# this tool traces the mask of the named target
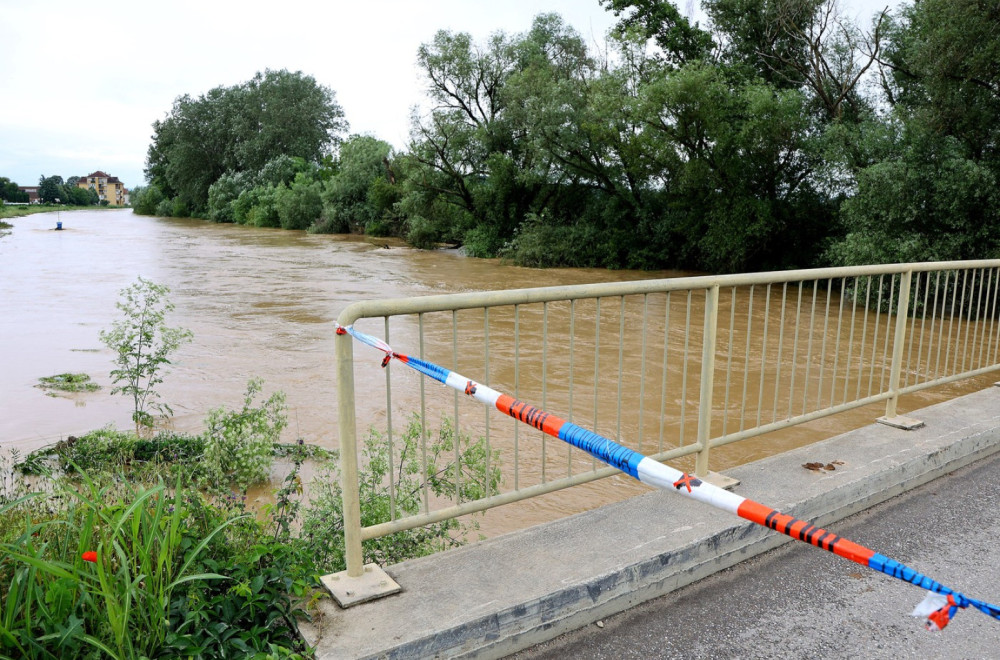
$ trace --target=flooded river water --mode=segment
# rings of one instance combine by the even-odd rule
[[[471,291],[669,277],[685,273],[563,269],[537,270],[506,265],[497,261],[466,258],[453,250],[419,251],[391,241],[214,224],[199,220],[154,218],[134,215],[127,209],[32,215],[10,221],[15,226],[0,242],[0,444],[28,451],[66,436],[107,425],[130,428],[131,400],[109,396],[112,354],[97,338],[119,316],[115,306],[119,291],[141,277],[169,286],[175,308],[167,324],[191,329],[194,340],[180,349],[157,391],[174,410],[173,427],[196,432],[210,408],[239,405],[249,377],[262,377],[266,393],[281,389],[287,396],[289,427],[286,436],[332,448],[337,446],[333,322],[345,305],[358,300]],[[613,485],[581,487],[569,495],[549,495],[530,506],[488,514],[483,531],[497,533],[589,508],[644,488],[615,477]],[[36,386],[39,378],[66,372],[86,372],[105,389],[96,393],[50,396]],[[855,420],[837,417],[841,430],[872,421],[872,411],[861,410]],[[982,388],[980,379],[949,387],[948,396]],[[359,426],[367,421],[363,402],[358,410]],[[58,219],[65,230],[54,231]]]

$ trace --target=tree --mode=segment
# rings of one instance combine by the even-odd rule
[[[322,209],[321,190],[323,185],[306,173],[298,173],[290,186],[281,186],[276,191],[275,205],[281,227],[285,229],[295,229],[304,230],[308,228],[319,219]]]
[[[613,12],[615,16],[622,18],[614,28],[619,37],[627,37],[631,34],[640,36],[645,40],[652,39],[661,50],[664,58],[671,66],[678,67],[694,62],[707,59],[711,56],[713,45],[712,34],[690,23],[689,19],[682,15],[674,3],[663,0],[600,0],[600,4]]]
[[[329,231],[345,233],[351,231],[366,231],[380,221],[391,208],[396,200],[392,189],[402,183],[396,179],[400,175],[390,162],[396,158],[392,146],[386,142],[370,136],[354,135],[347,139],[340,148],[338,170],[324,185],[322,194],[323,208],[323,221],[314,231]]]
[[[990,168],[1000,173],[1000,66],[1000,5],[969,0],[923,0],[903,7],[892,25],[890,43],[884,58],[880,62],[888,73],[885,88],[889,101],[913,119],[927,124],[930,129],[957,138],[972,159],[990,161]]]
[[[48,177],[41,175],[39,181],[39,199],[44,203],[54,204],[59,200],[63,202],[67,202],[63,189],[63,180],[61,176],[52,176]]]
[[[121,394],[133,399],[133,419],[137,436],[142,428],[151,428],[155,420],[151,411],[167,416],[173,413],[167,404],[158,403],[159,395],[154,388],[163,381],[163,368],[170,363],[170,356],[184,343],[190,340],[192,335],[189,330],[168,327],[165,322],[166,315],[175,308],[167,298],[169,288],[139,277],[136,282],[122,290],[116,306],[124,317],[114,322],[110,331],[101,331],[99,336],[102,343],[114,352],[116,368],[111,373],[113,384],[112,394]]]
[[[512,36],[497,32],[483,44],[475,44],[469,34],[440,31],[431,44],[421,45],[417,59],[425,74],[433,107],[426,115],[413,117],[409,158],[414,164],[409,178],[412,194],[402,202],[421,231],[442,214],[441,204],[455,206],[444,214],[451,219],[438,238],[450,235],[463,242],[471,254],[491,257],[510,238],[527,214],[541,212],[559,175],[558,166],[539,146],[531,129],[532,112],[518,109],[530,99],[540,80],[561,81],[573,76],[582,76],[591,64],[580,36],[555,15],[539,15],[528,34]],[[515,87],[511,83],[520,76],[527,76]]]
[[[870,138],[859,142],[859,152],[864,156],[856,174],[856,193],[840,207],[845,234],[830,243],[828,258],[838,264],[988,258],[1000,255],[1000,145],[1000,75],[995,64],[1000,56],[1000,9],[995,4],[958,0],[924,0],[905,6],[889,21],[887,46],[880,58],[883,87],[890,110],[875,130],[864,131]]]
[[[24,203],[28,202],[28,197],[27,193],[20,191],[17,183],[12,181],[6,177],[0,177],[0,200],[15,203]]]
[[[181,206],[197,216],[207,211],[209,187],[224,174],[257,173],[278,156],[296,157],[308,162],[319,161],[334,148],[346,126],[341,107],[336,103],[333,91],[317,83],[313,77],[297,72],[269,70],[242,84],[231,87],[217,87],[197,99],[185,95],[177,98],[171,111],[164,120],[155,122],[153,140],[147,153],[146,176],[167,198],[180,200]]]

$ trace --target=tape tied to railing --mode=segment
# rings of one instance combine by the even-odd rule
[[[674,492],[705,503],[890,576],[918,586],[928,592],[910,615],[924,619],[927,630],[941,631],[959,610],[970,606],[1000,621],[1000,607],[980,600],[970,598],[890,558],[812,524],[721,488],[659,462],[603,436],[431,362],[396,352],[384,341],[348,326],[337,325],[335,330],[338,335],[348,334],[358,341],[385,353],[382,363],[383,367],[394,359],[517,420],[580,449],[645,484]]]

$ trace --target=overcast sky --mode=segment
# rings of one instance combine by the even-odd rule
[[[36,185],[40,175],[83,176],[97,169],[118,177],[130,188],[144,183],[143,167],[154,121],[164,117],[179,94],[201,95],[213,87],[235,85],[266,69],[301,71],[334,90],[354,133],[369,133],[402,148],[408,136],[410,107],[423,101],[423,87],[415,62],[417,48],[441,29],[470,32],[478,41],[498,30],[516,34],[529,28],[534,15],[556,11],[594,46],[603,46],[603,36],[615,19],[594,0],[369,0],[281,1],[179,0],[153,3],[140,0],[106,0],[96,3],[62,0],[0,0],[0,174],[24,185]],[[841,0],[848,16],[861,16],[866,27],[872,13],[899,0]],[[681,10],[697,9],[697,1],[680,0]]]

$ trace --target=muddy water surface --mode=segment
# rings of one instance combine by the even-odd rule
[[[0,240],[0,444],[26,451],[73,434],[110,424],[130,428],[131,401],[108,395],[112,356],[97,337],[117,316],[115,305],[120,290],[141,276],[170,287],[175,310],[167,322],[192,330],[195,339],[180,350],[158,391],[174,410],[173,427],[196,432],[210,408],[239,405],[248,378],[263,377],[266,393],[280,388],[287,396],[289,423],[286,440],[298,437],[326,447],[337,447],[332,321],[348,303],[366,299],[679,276],[684,273],[615,271],[588,269],[540,270],[463,257],[453,250],[418,251],[390,241],[213,224],[198,220],[152,218],[134,215],[127,209],[33,215],[13,220],[14,229]],[[619,477],[491,512],[483,523],[484,533],[498,533],[593,507],[645,489]],[[513,348],[491,329],[491,377],[495,384],[532,389],[531,334],[521,338],[525,361],[516,374],[512,370]],[[88,372],[104,389],[97,393],[51,396],[35,387],[39,378],[65,372]],[[829,420],[819,420],[796,434],[795,445],[870,422],[879,411],[863,410]],[[385,403],[374,395],[381,383],[373,383],[370,393],[363,377],[358,383],[358,426],[383,420]],[[738,443],[719,451],[722,463],[739,463],[775,450],[759,444]],[[982,388],[984,379],[950,386],[944,394],[930,395],[929,401]],[[416,408],[414,394],[394,391],[394,407]],[[546,460],[566,464],[565,453],[552,453],[524,473],[540,472]],[[474,346],[470,356],[459,356],[458,363],[481,364],[483,346]],[[637,400],[639,382],[624,382],[623,398]],[[495,316],[490,328],[512,327],[515,319]],[[635,421],[623,431],[651,430],[650,421]],[[582,304],[579,323],[588,323],[588,308]],[[574,330],[586,344],[588,332]],[[594,394],[580,394],[576,406]],[[58,219],[65,230],[53,231]]]

